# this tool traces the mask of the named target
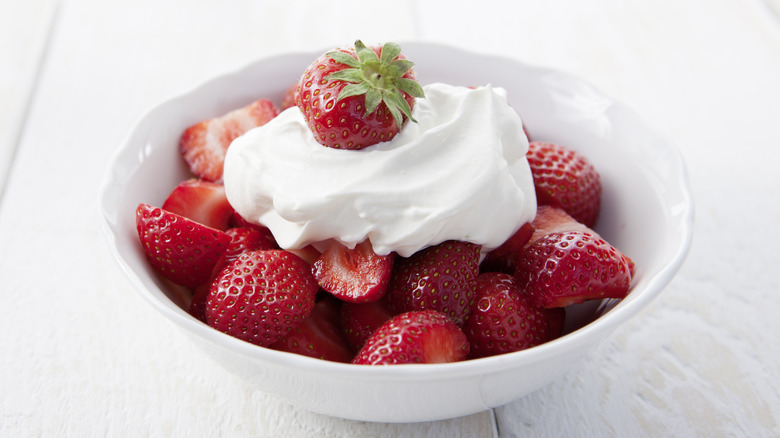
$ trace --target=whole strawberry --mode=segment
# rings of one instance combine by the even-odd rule
[[[434,311],[413,311],[396,316],[385,323],[369,338],[353,360],[353,364],[376,365],[434,363],[442,363],[459,361],[465,359],[469,353],[469,344],[465,335],[455,323],[442,313]]]
[[[400,130],[406,119],[410,119],[415,97],[425,97],[422,88],[416,81],[412,69],[413,63],[403,56],[399,44],[391,43],[369,49],[358,39],[354,48],[342,49],[326,53],[316,60],[302,75],[295,96],[296,104],[302,113],[316,140],[326,147],[348,149],[361,149],[393,138]]]
[[[309,265],[294,254],[281,250],[258,250],[244,253],[221,271],[214,280],[209,291],[206,307],[207,324],[218,330],[243,340],[262,346],[270,346],[279,340],[309,316],[313,308],[318,287],[316,282],[311,274]]]
[[[592,165],[585,157],[573,150],[557,144],[541,142],[530,142],[527,157],[533,177],[538,205],[548,205],[561,208],[578,221],[589,227],[593,227],[598,218],[601,202],[601,185],[600,176]]]
[[[577,231],[551,233],[529,245],[518,260],[515,275],[519,285],[535,306],[545,308],[562,307],[592,299],[611,298],[624,298],[629,290],[631,279],[631,261],[614,247],[602,239],[589,233]]]
[[[397,258],[386,295],[388,304],[392,310],[398,313],[416,310],[435,310],[443,313],[452,318],[459,326],[463,325],[472,305],[476,289],[476,280],[479,273],[480,246],[472,243],[451,240],[420,251],[407,258]]]
[[[140,241],[147,259],[157,272],[175,283],[194,289],[208,281],[216,264],[224,254],[231,239],[225,232],[209,227],[177,214],[142,203],[136,208],[136,226]]]
[[[484,357],[522,350],[545,342],[550,339],[548,319],[543,310],[533,306],[522,293],[513,276],[504,273],[491,272],[479,275],[477,282],[477,297],[464,331],[470,341],[472,357]]]

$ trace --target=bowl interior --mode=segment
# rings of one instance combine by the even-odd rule
[[[455,364],[415,367],[385,367],[375,370],[344,364],[335,364],[255,347],[207,328],[184,312],[180,292],[160,279],[147,264],[137,240],[134,210],[140,202],[159,206],[177,183],[190,176],[176,148],[180,134],[189,125],[244,105],[262,96],[280,102],[283,93],[320,52],[284,55],[261,60],[231,74],[224,75],[155,107],[139,121],[112,162],[101,195],[101,205],[107,239],[123,269],[144,299],[191,334],[266,363],[291,365],[308,372],[325,370],[358,379],[395,379],[431,381],[455,374],[474,375],[548,360],[588,342],[595,342],[647,305],[663,288],[680,267],[690,246],[693,209],[684,165],[676,148],[653,132],[628,109],[606,97],[585,82],[566,74],[530,66],[513,60],[466,53],[458,49],[431,44],[409,43],[403,45],[408,58],[416,62],[416,74],[421,83],[440,82],[464,85],[490,84],[506,88],[510,102],[522,117],[532,139],[557,142],[582,151],[600,172],[604,187],[602,212],[596,230],[635,261],[640,271],[629,297],[618,303],[590,303],[573,310],[568,328],[574,332],[547,344],[500,358],[489,358]]]

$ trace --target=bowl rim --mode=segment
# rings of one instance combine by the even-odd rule
[[[254,361],[316,373],[326,372],[332,377],[340,376],[346,379],[373,380],[400,382],[436,381],[503,371],[538,362],[594,341],[598,341],[643,309],[656,298],[681,268],[689,252],[693,240],[694,206],[686,165],[678,148],[662,136],[668,155],[673,161],[667,164],[675,171],[670,177],[677,181],[682,210],[674,216],[679,218],[676,222],[681,237],[671,257],[651,276],[644,276],[632,287],[642,286],[641,291],[629,300],[623,300],[607,312],[588,324],[559,338],[526,350],[495,356],[442,364],[413,364],[389,366],[367,366],[333,362],[256,346],[218,331],[199,321],[174,304],[174,308],[159,300],[123,258],[118,245],[121,233],[117,224],[118,209],[111,210],[112,204],[117,204],[114,194],[122,192],[121,181],[127,172],[119,172],[120,162],[138,154],[133,146],[132,137],[159,112],[186,99],[188,96],[222,81],[245,75],[259,64],[285,58],[307,56],[314,59],[320,51],[297,51],[258,58],[237,69],[217,75],[154,105],[134,124],[121,145],[113,155],[99,191],[99,209],[101,227],[111,252],[139,295],[154,308],[187,332],[216,346],[230,350]],[[551,73],[586,84],[600,93],[598,89],[583,79],[558,70],[528,64],[514,58],[474,52],[438,43],[408,41],[400,43],[405,47],[451,52],[476,58],[499,60],[527,69]],[[610,98],[616,106],[646,124],[628,107]]]

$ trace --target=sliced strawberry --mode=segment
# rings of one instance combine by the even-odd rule
[[[332,243],[315,261],[312,266],[312,271],[321,288],[343,301],[359,303],[370,302],[380,299],[385,294],[392,270],[395,254],[391,253],[384,256],[376,255],[369,240],[365,240],[351,249],[337,242]]]
[[[557,144],[541,142],[531,142],[527,156],[533,177],[537,200],[538,204],[555,206],[563,209],[578,221],[589,227],[593,227],[598,217],[601,203],[601,185],[600,176],[593,166],[585,157],[573,150]]]
[[[282,111],[294,106],[296,106],[295,99],[295,94],[299,83],[292,83],[285,92],[282,101],[281,107]]]
[[[175,283],[194,289],[209,280],[214,267],[225,251],[230,240],[229,236],[223,232],[206,226],[171,212],[141,203],[136,210],[136,225],[138,234],[147,259],[157,272]]]
[[[371,335],[381,326],[394,316],[383,300],[366,303],[343,303],[341,307],[340,321],[341,329],[345,337],[354,351],[359,351]]]
[[[569,231],[549,234],[530,245],[519,259],[515,276],[518,283],[536,306],[545,308],[562,307],[592,299],[611,298],[624,298],[628,292],[631,279],[631,270],[628,258],[601,238],[580,231]]]
[[[465,335],[455,323],[447,316],[438,311],[415,311],[402,314],[391,319],[379,328],[367,341],[363,347],[353,360],[353,364],[374,365],[437,363],[455,362],[466,359],[469,353],[469,344]]]
[[[235,211],[227,200],[224,187],[220,184],[196,179],[190,179],[180,183],[169,195],[161,207],[165,210],[186,217],[192,220],[215,229],[224,230],[228,228],[228,222]]]
[[[562,209],[557,207],[547,206],[539,206],[535,217],[532,223],[534,230],[525,247],[541,238],[549,234],[560,232],[573,231],[578,231],[588,233],[598,237],[598,234],[590,228],[581,223],[576,220]]]
[[[278,108],[269,99],[260,99],[244,107],[240,108],[218,117],[202,121],[187,128],[180,137],[179,148],[182,156],[192,172],[200,178],[209,181],[220,182],[222,177],[224,158],[230,143],[236,138],[252,128],[263,125],[275,117],[279,112]]]
[[[471,308],[476,290],[476,279],[479,272],[480,245],[458,241],[447,241],[438,245],[424,249],[407,258],[397,258],[386,297],[391,309],[397,313],[419,310],[437,310],[449,316],[460,326],[462,326]]]
[[[481,263],[480,268],[481,272],[501,272],[509,274],[513,274],[515,269],[516,261],[534,232],[534,228],[531,223],[525,223],[508,239],[499,247],[489,252]]]
[[[275,240],[269,238],[267,234],[255,227],[238,227],[232,228],[225,231],[231,238],[230,242],[225,253],[226,263],[229,263],[236,259],[245,252],[260,250],[266,250],[277,249]]]
[[[282,250],[246,252],[220,272],[212,283],[207,302],[206,311],[207,323],[218,330],[240,339],[262,346],[271,346],[309,316],[314,305],[318,286],[311,274],[309,265],[293,254]]]
[[[470,342],[472,357],[484,357],[518,351],[542,344],[550,339],[548,319],[543,310],[536,307],[522,294],[513,276],[502,273],[489,272],[479,275],[477,282],[477,295],[475,305],[470,315],[464,331]]]
[[[318,259],[321,254],[313,245],[306,245],[308,246],[298,249],[289,249],[288,251],[296,255],[305,261],[310,265],[313,265],[316,260]]]
[[[219,274],[223,268],[235,260],[243,253],[252,251],[278,249],[275,241],[272,237],[269,239],[268,234],[264,233],[262,228],[254,227],[237,227],[228,229],[224,232],[230,236],[231,240],[227,246],[226,251],[216,265],[213,272],[213,276]]]
[[[190,304],[187,310],[189,314],[204,323],[206,323],[206,305],[208,296],[210,289],[210,283],[206,283],[199,286],[194,290]]]
[[[566,311],[564,307],[556,307],[554,308],[544,309],[545,314],[548,324],[548,332],[550,336],[550,340],[560,337],[564,332],[566,316]]]
[[[273,248],[271,249],[279,249],[278,243],[276,242],[275,238],[269,228],[265,227],[265,226],[249,222],[238,213],[234,211],[230,218],[228,224],[230,228],[253,228],[260,232],[265,236],[264,238],[270,245],[272,242]]]
[[[284,338],[270,346],[272,349],[294,353],[330,361],[349,363],[354,355],[346,340],[340,330],[339,322],[340,308],[341,303],[333,297],[325,297],[316,303],[309,317],[289,332]]]

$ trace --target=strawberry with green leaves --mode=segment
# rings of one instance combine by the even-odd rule
[[[424,97],[423,89],[416,80],[412,69],[413,63],[404,57],[398,44],[388,43],[382,46],[368,47],[358,40],[353,48],[330,51],[314,61],[301,77],[295,96],[296,103],[318,142],[327,147],[346,149],[362,149],[377,143],[391,140],[400,130],[407,119],[412,119],[412,111],[415,97]]]

